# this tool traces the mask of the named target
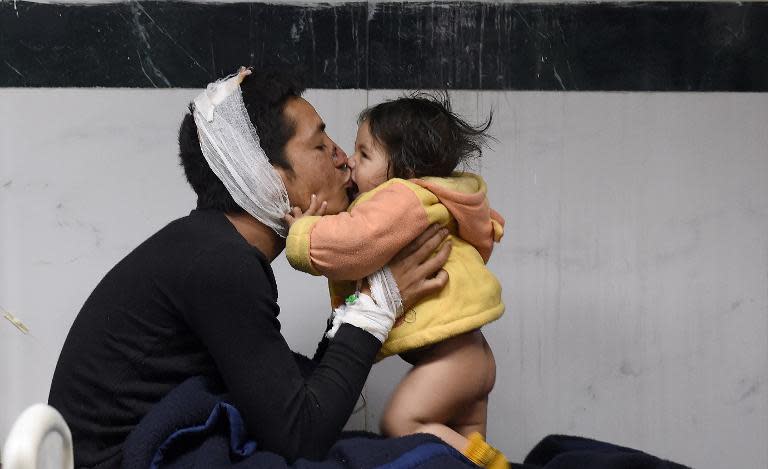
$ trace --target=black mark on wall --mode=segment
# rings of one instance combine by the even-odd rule
[[[302,66],[310,88],[432,88],[538,90],[721,91],[768,91],[768,3],[658,3],[538,4],[434,2],[430,3],[351,3],[307,6],[255,3],[213,4],[166,2],[133,2],[93,5],[62,5],[7,1],[0,3],[0,87],[200,87],[246,63],[258,67],[275,62]]]

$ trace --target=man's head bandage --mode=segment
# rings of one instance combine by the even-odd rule
[[[239,73],[211,83],[194,101],[193,115],[202,152],[210,168],[221,181],[236,203],[252,216],[275,231],[281,237],[287,237],[288,228],[283,218],[290,208],[287,191],[281,178],[268,159],[260,144],[260,140],[243,102],[240,83],[251,71],[241,68]]]

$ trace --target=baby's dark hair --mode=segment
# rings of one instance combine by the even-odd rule
[[[426,176],[448,177],[460,164],[481,156],[483,147],[487,147],[487,141],[490,137],[486,133],[491,124],[493,115],[491,111],[487,120],[478,126],[471,125],[453,112],[447,92],[437,93],[416,92],[407,96],[382,103],[363,110],[358,119],[358,124],[368,123],[371,135],[376,143],[380,145],[389,157],[388,177],[409,178],[418,178]]]

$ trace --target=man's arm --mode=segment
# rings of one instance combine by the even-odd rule
[[[315,358],[317,364],[307,377],[302,376],[293,354],[280,333],[276,295],[262,259],[212,247],[209,253],[198,258],[184,284],[189,294],[182,305],[189,325],[208,349],[233,399],[233,403],[243,414],[249,433],[265,449],[274,451],[290,460],[300,457],[321,458],[335,441],[352,411],[381,344],[372,334],[348,324],[342,325],[333,340],[327,341]],[[398,253],[389,265],[400,289],[404,305],[409,307],[444,287],[449,279],[443,268],[450,251],[449,242],[432,255],[448,233],[434,224]]]
[[[369,333],[348,325],[342,327],[311,373],[305,378],[280,331],[280,325],[276,317],[278,309],[268,276],[258,258],[229,258],[225,253],[217,252],[200,258],[195,269],[199,274],[191,275],[187,287],[192,292],[187,305],[187,320],[211,354],[236,406],[242,413],[250,434],[263,448],[276,452],[291,460],[301,457],[321,458],[335,440],[349,417],[381,344]]]

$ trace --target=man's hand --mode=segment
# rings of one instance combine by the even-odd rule
[[[423,233],[407,246],[402,249],[389,263],[389,267],[397,283],[402,299],[404,310],[407,311],[425,297],[441,290],[448,283],[448,273],[442,268],[447,260],[451,249],[451,240],[443,242],[448,234],[448,230],[435,224],[431,226]],[[434,256],[430,255],[442,244],[443,244]]]
[[[301,208],[298,206],[293,207],[291,211],[286,214],[283,219],[287,222],[289,227],[290,227],[300,218],[304,216],[320,216],[324,215],[327,205],[326,201],[319,203],[315,194],[312,194],[310,204],[306,211],[302,212]]]

